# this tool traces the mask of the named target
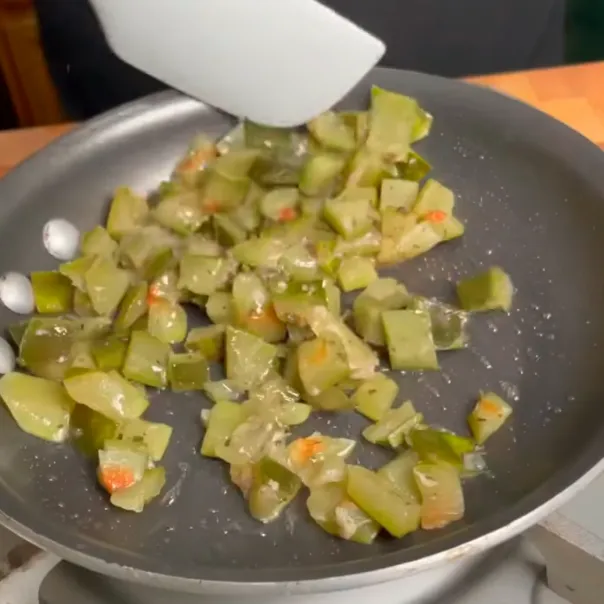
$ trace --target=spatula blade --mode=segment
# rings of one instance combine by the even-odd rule
[[[92,0],[111,47],[124,61],[183,92],[228,113],[267,125],[286,127],[299,125],[332,106],[357,84],[382,57],[386,47],[381,41],[315,0]]]

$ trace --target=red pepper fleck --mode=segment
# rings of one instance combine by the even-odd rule
[[[209,214],[216,213],[220,211],[220,202],[215,200],[209,199],[202,202],[202,207],[203,211]]]
[[[281,209],[279,213],[279,221],[284,222],[288,222],[293,220],[297,217],[297,213],[293,208],[289,207],[284,207],[286,208]]]
[[[155,304],[161,297],[160,291],[158,286],[159,285],[155,284],[150,286],[148,291],[146,300],[148,306]]]
[[[132,470],[126,467],[110,466],[100,470],[99,476],[101,484],[107,492],[111,494],[119,490],[132,486],[135,482],[135,478]]]
[[[443,211],[439,210],[436,210],[429,212],[425,215],[425,219],[433,223],[440,223],[444,222],[447,218],[447,214]]]

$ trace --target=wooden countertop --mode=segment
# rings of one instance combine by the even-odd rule
[[[522,100],[549,114],[573,128],[600,146],[604,147],[604,61],[582,65],[468,78],[468,81],[485,85]],[[73,128],[73,124],[61,125],[0,132],[0,176],[30,155],[44,146],[57,137]]]

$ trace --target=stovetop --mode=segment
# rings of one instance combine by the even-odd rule
[[[604,473],[582,493],[542,523],[519,538],[478,557],[451,562],[440,568],[381,585],[348,591],[314,595],[262,597],[246,597],[246,604],[364,604],[372,600],[387,604],[603,604],[604,595]],[[141,585],[108,578],[59,560],[54,555],[39,551],[4,529],[0,529],[0,604],[164,604],[167,600],[172,604],[239,604],[241,597],[207,597],[173,593]]]
[[[374,601],[384,604],[487,604],[569,604],[566,600],[557,596],[547,588],[543,580],[545,567],[539,553],[525,540],[521,539],[500,548],[470,565],[453,566],[436,577],[432,574],[407,578],[402,581],[345,592],[307,596],[295,596],[271,598],[245,598],[246,604],[363,604]],[[142,586],[107,579],[67,564],[61,564],[42,582],[40,601],[44,604],[69,604],[79,602],[90,604],[163,604],[167,601],[177,604],[240,604],[242,598],[205,598],[191,595],[171,594]]]

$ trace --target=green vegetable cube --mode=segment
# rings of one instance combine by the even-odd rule
[[[122,300],[115,320],[114,327],[116,332],[128,331],[134,324],[138,320],[146,314],[148,307],[147,299],[148,295],[148,288],[146,283],[143,282],[132,286],[127,290],[125,295]]]
[[[209,377],[208,361],[199,352],[188,352],[186,353],[171,353],[169,358],[168,373],[170,383],[172,390],[176,392],[198,390],[202,390]]]
[[[145,258],[142,268],[142,277],[150,282],[154,282],[170,272],[175,267],[176,261],[173,250],[168,247],[161,247],[159,248],[155,247]]]
[[[222,380],[218,381],[208,381],[204,384],[203,389],[205,393],[212,401],[216,402],[224,400],[229,401],[236,401],[241,397],[243,393],[239,387],[232,380]]]
[[[112,201],[107,220],[107,230],[113,239],[119,239],[128,232],[143,224],[149,212],[149,208],[146,199],[134,193],[126,187],[120,187],[116,191]]]
[[[356,139],[354,130],[346,123],[340,114],[332,111],[328,111],[321,114],[309,122],[307,126],[309,130],[317,141],[325,147],[340,151],[351,151],[355,149],[356,145]]]
[[[222,359],[224,355],[224,349],[225,329],[224,325],[213,325],[211,326],[194,328],[188,334],[185,342],[185,346],[188,350],[200,352],[206,359],[213,361],[218,361]]]
[[[327,308],[334,317],[339,317],[341,313],[341,291],[330,279],[325,279],[323,282],[325,291]]]
[[[95,363],[98,368],[103,371],[116,370],[121,370],[126,355],[127,345],[126,341],[113,335],[111,335],[100,339],[93,343],[91,352]]]
[[[153,209],[153,216],[158,223],[166,228],[170,229],[181,235],[186,235],[199,230],[204,223],[209,217],[203,213],[198,193],[195,190],[177,195],[168,197],[160,201],[158,205]]]
[[[58,272],[54,271],[32,272],[30,277],[37,311],[42,314],[49,313],[57,314],[67,312],[72,308],[73,288],[70,279]]]
[[[277,356],[277,348],[273,345],[266,342],[262,339],[248,332],[227,326],[225,337],[226,377],[233,380],[244,389],[248,389],[257,383],[261,383],[274,367],[274,363]]]
[[[286,221],[295,218],[297,214],[296,210],[299,198],[299,193],[296,187],[286,187],[282,188],[277,188],[270,191],[263,196],[260,202],[260,210],[263,216],[274,221],[281,221],[283,216],[287,216]]]
[[[370,442],[394,448],[399,447],[404,441],[407,435],[419,425],[423,419],[422,415],[416,411],[413,405],[410,401],[406,401],[398,408],[387,410],[379,419],[376,423],[365,428],[362,433],[364,438]]]
[[[336,412],[334,411],[345,411],[353,409],[353,404],[351,400],[343,390],[339,387],[334,386],[327,389],[315,396],[309,394],[304,392],[303,395],[304,400],[314,408],[319,410]]]
[[[213,222],[214,228],[218,242],[228,247],[235,245],[246,240],[247,238],[247,231],[239,225],[233,218],[225,214],[215,214],[213,217]]]
[[[325,202],[324,213],[324,219],[334,230],[347,239],[351,239],[364,234],[370,229],[372,224],[371,217],[371,205],[369,201],[365,199],[332,199]]]
[[[178,289],[186,289],[195,294],[202,295],[210,295],[219,290],[224,288],[236,270],[236,266],[230,259],[202,256],[190,254],[186,254],[181,258],[180,267],[180,278],[178,284]]]
[[[437,223],[431,223],[434,230],[441,235],[443,241],[448,241],[462,236],[465,231],[465,227],[463,223],[453,215],[446,218],[443,222]]]
[[[24,335],[28,325],[29,320],[25,320],[9,325],[7,329],[11,339],[17,347],[20,347],[21,341]]]
[[[81,241],[81,253],[85,256],[102,256],[112,258],[116,252],[118,247],[117,242],[113,240],[105,228],[101,226],[97,226],[84,234]]]
[[[227,211],[236,208],[245,198],[250,186],[250,182],[249,178],[243,177],[233,178],[214,170],[210,170],[203,183],[202,194],[202,206],[212,213],[218,211]]]
[[[414,133],[414,129],[419,116],[418,105],[414,99],[397,93],[373,86],[371,94],[370,125],[367,143],[368,149],[393,162],[404,161],[407,156]]]
[[[231,178],[243,178],[247,176],[254,164],[260,156],[260,151],[256,149],[232,149],[227,153],[222,155],[217,158],[213,165],[213,169],[220,173]]]
[[[170,346],[144,331],[133,331],[131,335],[122,372],[125,377],[151,387],[164,388],[167,384],[167,369]]]
[[[416,118],[412,132],[412,142],[415,142],[428,136],[433,122],[433,116],[418,105],[416,113]]]
[[[420,505],[402,497],[394,486],[388,479],[360,466],[348,466],[347,495],[368,515],[372,518],[394,537],[400,538],[409,533],[418,529],[420,518]]]
[[[71,427],[72,437],[77,447],[85,456],[96,457],[99,450],[103,448],[105,441],[116,438],[119,423],[110,419],[98,412],[84,405],[77,404],[71,416]]]
[[[308,248],[304,243],[300,242],[290,247],[281,257],[278,264],[278,268],[292,280],[300,282],[311,282],[322,278],[323,275],[320,269],[318,261],[316,257]]]
[[[345,200],[367,200],[372,207],[377,207],[378,203],[377,189],[373,186],[348,186],[339,194],[338,199]]]
[[[509,312],[511,308],[514,290],[510,277],[500,267],[492,267],[487,271],[471,278],[462,281],[457,284],[457,293],[462,309],[470,311],[484,311],[500,309]]]
[[[289,244],[279,239],[266,236],[253,238],[238,244],[232,248],[232,255],[240,263],[253,267],[257,267],[276,268],[281,257],[288,248]]]
[[[348,292],[358,289],[364,288],[377,279],[378,275],[375,269],[373,260],[366,257],[349,257],[343,259],[340,264],[338,271],[338,280],[343,291]]]
[[[306,317],[308,324],[317,337],[339,342],[345,353],[350,371],[350,377],[354,379],[365,379],[372,377],[378,364],[378,358],[374,351],[370,348],[352,332],[344,322],[333,315],[325,308],[321,306],[316,306],[306,313]]]
[[[427,252],[442,241],[442,235],[436,230],[430,221],[419,221],[414,214],[405,214],[391,208],[386,208],[383,214],[382,225],[382,240],[377,262],[388,264],[399,262],[416,257]]]
[[[34,317],[29,321],[21,338],[19,353],[19,365],[25,368],[37,376],[54,380],[62,380],[69,365],[71,353],[77,332],[77,321],[52,317]]]
[[[147,201],[142,197],[135,194],[128,188],[124,187],[117,189],[111,204],[107,224],[107,231],[112,238],[119,240],[123,235],[141,225],[147,217],[148,211]]]
[[[195,233],[186,238],[186,252],[196,255],[215,257],[220,257],[222,254],[222,248],[216,241],[209,239],[205,234]]]
[[[385,477],[396,487],[398,493],[404,498],[418,504],[421,500],[420,494],[416,484],[413,472],[414,467],[419,463],[419,456],[413,451],[409,450],[405,450],[392,460],[383,466],[378,471],[378,475]]]
[[[63,381],[68,394],[76,401],[109,418],[118,421],[139,418],[150,404],[145,393],[125,379],[115,371],[104,372],[98,371],[88,371],[67,378]]]
[[[63,386],[56,382],[11,371],[0,379],[0,396],[14,419],[23,431],[39,438],[53,442],[63,442],[69,434],[70,416],[76,403],[71,399]]]
[[[428,313],[409,310],[391,310],[383,312],[382,317],[391,365],[393,369],[402,370],[427,370],[438,369],[439,365],[433,340],[431,321]]]
[[[448,216],[452,215],[454,206],[454,195],[452,191],[434,179],[429,179],[420,192],[416,202],[412,209],[414,213],[421,217],[427,216],[430,212],[442,212]]]
[[[59,272],[70,280],[74,287],[81,291],[85,291],[86,287],[84,277],[87,270],[91,267],[95,260],[95,256],[83,256],[72,261],[64,263],[59,266]],[[45,274],[43,273],[32,273],[35,274]]]
[[[209,296],[205,306],[206,313],[208,317],[214,324],[221,325],[234,322],[235,321],[236,311],[234,303],[234,299],[232,293],[226,292],[215,292]]]
[[[173,431],[172,427],[162,423],[151,422],[140,419],[132,419],[121,424],[117,430],[117,437],[121,439],[144,443],[152,460],[157,461],[161,460],[168,446]]]
[[[481,394],[480,398],[468,418],[468,423],[471,431],[477,443],[482,444],[499,429],[506,421],[513,411],[511,406],[499,396],[491,392]]]
[[[146,504],[159,495],[165,483],[165,470],[161,467],[156,467],[151,469],[145,470],[142,479],[131,486],[127,488],[117,490],[111,496],[110,501],[113,506],[129,511],[140,513]]]
[[[355,330],[365,341],[377,346],[385,346],[385,340],[383,324],[381,315],[384,310],[397,310],[403,308],[409,300],[409,295],[404,285],[391,278],[374,280],[353,302],[353,316]]]
[[[311,489],[310,495],[307,500],[307,506],[309,513],[315,522],[328,533],[357,543],[370,544],[374,541],[381,527],[347,497],[345,482],[325,484]]]
[[[414,181],[398,179],[384,179],[381,184],[380,203],[380,210],[382,211],[386,208],[393,208],[398,210],[402,210],[406,212],[410,212],[416,200],[419,190],[419,184]]]
[[[305,390],[312,396],[316,396],[346,378],[349,373],[349,368],[344,350],[336,341],[319,338],[302,342],[298,350],[298,368],[300,377]]]
[[[375,377],[362,383],[351,398],[358,412],[376,422],[380,420],[391,407],[395,400],[399,389],[396,383],[382,374],[377,374]]]
[[[187,315],[184,309],[180,304],[164,299],[157,299],[149,306],[148,317],[148,329],[149,333],[164,343],[170,344],[183,341],[187,334]]]
[[[290,426],[300,425],[307,421],[311,414],[313,409],[311,405],[305,403],[295,402],[284,403],[281,409],[280,420],[282,424]]]
[[[286,506],[292,501],[298,493],[302,484],[299,478],[287,468],[266,456],[252,467],[252,486],[247,494],[250,512],[253,518],[265,523],[275,520]]]
[[[448,431],[428,428],[422,426],[412,431],[408,436],[407,440],[409,445],[419,456],[423,461],[434,462],[444,462],[460,468],[463,466],[463,458],[465,454],[470,453],[474,451],[475,445],[472,439],[460,436]]]
[[[244,420],[246,416],[244,408],[239,403],[223,400],[219,400],[211,409],[201,449],[201,455],[208,457],[216,457],[216,445],[225,445],[230,438],[234,431]]]
[[[276,314],[279,319],[286,322],[299,323],[304,323],[303,318],[305,313],[314,306],[319,305],[327,306],[327,287],[326,283],[320,281],[312,283],[301,283],[293,281],[288,283],[286,288],[282,291],[277,291],[273,293],[273,303]]]
[[[85,279],[86,289],[95,312],[101,315],[109,315],[115,311],[126,292],[130,283],[130,276],[127,271],[117,268],[113,262],[104,258],[98,257],[97,259],[85,274]]]
[[[432,169],[432,167],[428,161],[417,153],[411,150],[408,154],[405,162],[399,166],[400,172],[400,176],[405,179],[420,182]]]
[[[416,483],[422,497],[421,514],[421,527],[425,530],[441,529],[449,524],[462,518],[464,513],[465,507],[462,487],[458,470],[454,467],[445,463],[420,463],[413,470]]]

